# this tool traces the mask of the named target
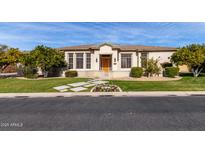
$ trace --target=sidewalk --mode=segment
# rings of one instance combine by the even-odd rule
[[[147,97],[151,97],[156,96],[156,97],[165,96],[205,96],[205,91],[165,91],[167,92],[161,91],[156,91],[158,92],[150,91],[145,91],[141,92],[74,92],[56,93],[0,93],[0,98],[5,98],[24,97],[33,97],[31,98],[39,97],[66,97],[85,96],[90,96],[94,97],[103,96],[113,96],[117,97],[126,96],[136,96],[143,97],[143,96]]]

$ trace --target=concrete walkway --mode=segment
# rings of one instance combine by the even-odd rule
[[[160,92],[160,91],[155,92],[151,91],[144,91],[140,92],[74,92],[68,92],[60,93],[56,92],[56,93],[51,92],[49,93],[0,93],[0,98],[5,98],[22,97],[67,97],[84,96],[90,96],[94,97],[103,96],[124,96],[137,96],[141,97],[142,96],[150,97],[157,96],[155,97],[166,96],[205,96],[205,91],[171,91],[167,92],[163,91]]]

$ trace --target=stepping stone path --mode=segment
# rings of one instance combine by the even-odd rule
[[[87,90],[87,88],[81,87],[77,87],[69,89],[75,92],[84,91],[82,90]]]
[[[65,85],[63,86],[54,87],[55,90],[60,90],[58,91],[70,88],[70,86]]]
[[[108,83],[108,81],[104,81],[95,79],[94,80],[90,80],[86,82],[78,82],[70,84],[60,86],[56,87],[54,87],[52,88],[60,92],[65,92],[69,90],[76,92],[87,90],[89,87],[94,87],[96,85],[101,84]]]
[[[83,86],[89,84],[86,82],[76,82],[78,83],[66,84],[69,86],[76,87]]]
[[[87,87],[86,88],[95,86],[97,84],[91,84],[93,83],[89,84],[88,84],[83,87]]]

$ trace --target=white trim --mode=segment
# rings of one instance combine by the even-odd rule
[[[86,55],[84,51],[83,54],[83,69],[86,69]]]
[[[140,52],[140,67],[142,67],[141,62],[141,57],[142,53],[146,53],[147,55],[147,62],[149,58],[149,52]]]
[[[68,53],[73,53],[73,69],[77,70],[78,71],[86,71],[84,72],[91,71],[100,71],[100,55],[111,55],[112,57],[112,70],[109,71],[112,72],[126,72],[131,70],[131,68],[121,68],[121,55],[124,54],[131,54],[131,67],[141,67],[141,58],[143,51],[124,51],[122,52],[118,50],[111,50],[111,48],[109,47],[107,48],[100,48],[104,50],[98,50],[90,51],[92,50],[82,51],[66,51],[65,54],[65,59],[68,63]],[[153,56],[155,60],[155,58],[162,55],[162,59],[161,60],[163,63],[166,59],[167,62],[167,56],[169,56],[173,53],[172,52],[164,54],[164,53],[162,54],[162,52],[144,52],[147,53],[147,58],[149,58]],[[83,53],[83,68],[79,69],[76,68],[76,54],[78,53]],[[91,68],[89,69],[86,68],[86,53],[90,53],[91,55]],[[114,62],[114,60],[116,57],[116,62]],[[96,63],[96,59],[98,60]],[[113,64],[116,63],[115,65]]]
[[[127,71],[131,70],[131,69],[133,66],[133,53],[136,53],[134,52],[128,52],[124,53],[120,52],[119,57],[119,67],[120,69],[119,70],[123,71]],[[124,54],[131,54],[131,67],[129,68],[122,68],[121,65],[121,55]]]
[[[92,66],[92,53],[84,53],[85,55],[85,69],[91,70]],[[87,68],[87,54],[90,54],[90,68]]]
[[[76,69],[76,53],[74,51],[73,58],[73,69]]]
[[[79,71],[80,70],[91,70],[92,66],[92,55],[91,51],[75,51],[71,52],[65,52],[65,59],[68,64],[69,64],[69,55],[68,57],[69,53],[72,53],[73,55],[73,68],[71,68]],[[78,53],[83,53],[83,68],[81,69],[77,69],[76,66],[76,61],[77,63],[76,58],[76,54]],[[91,55],[91,68],[89,69],[86,68],[86,53],[90,53]]]

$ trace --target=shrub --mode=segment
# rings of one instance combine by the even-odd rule
[[[155,75],[159,75],[161,70],[161,69],[158,65],[158,60],[156,59],[155,61],[152,57],[151,59],[148,59],[147,63],[147,67],[145,71],[148,77]]]
[[[139,67],[132,67],[131,69],[130,76],[133,77],[139,78],[142,77],[143,73],[143,68]]]
[[[64,68],[52,67],[48,72],[48,77],[57,77],[61,76],[63,69]]]
[[[165,70],[165,75],[168,77],[172,77],[172,78],[178,75],[179,71],[179,68],[177,67],[166,67]]]
[[[77,71],[73,70],[69,70],[65,72],[65,77],[77,77],[78,75]]]
[[[37,72],[37,68],[35,68],[30,66],[27,66],[23,67],[23,76],[27,78],[37,78],[38,76]]]

